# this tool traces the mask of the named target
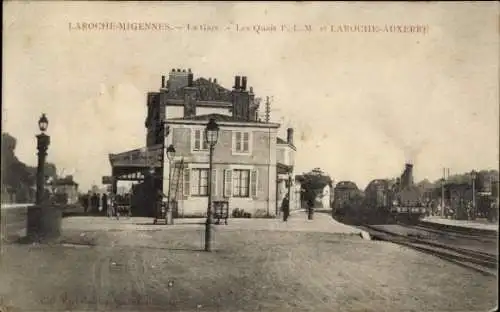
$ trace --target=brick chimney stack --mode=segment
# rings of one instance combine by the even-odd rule
[[[240,76],[235,76],[235,82],[234,89],[239,90],[240,88]]]
[[[247,83],[247,77],[245,76],[242,77],[242,82],[241,89],[244,91],[246,91]]]
[[[293,128],[288,128],[287,131],[287,143],[291,145],[293,145],[293,135],[294,131]]]

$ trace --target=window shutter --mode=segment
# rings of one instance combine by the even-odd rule
[[[189,196],[190,194],[190,169],[184,169],[184,194],[185,196]]]
[[[195,150],[199,150],[201,147],[200,141],[201,139],[200,140],[201,135],[201,131],[200,130],[196,130],[194,131],[195,135],[194,144],[194,148]]]
[[[235,133],[233,130],[231,133],[232,149],[233,153],[235,150]]]
[[[236,143],[236,151],[241,151],[241,142],[242,144],[241,136],[241,132],[236,132],[236,139],[235,137]]]
[[[193,169],[192,168],[190,177],[191,177],[190,183],[191,185],[191,194],[194,195],[200,195],[200,180],[202,172],[198,169]]]
[[[249,150],[249,134],[248,132],[244,132],[243,135],[243,151],[248,152]]]
[[[225,170],[224,173],[224,197],[228,198],[231,197],[232,191],[232,170]]]
[[[212,169],[212,184],[211,186],[212,190],[212,194],[213,196],[217,196],[217,173],[216,169]]]
[[[203,130],[202,135],[199,136],[202,137],[203,142],[202,143],[203,149],[206,150],[208,149],[208,146],[206,132],[204,131]]]
[[[257,198],[257,190],[258,176],[258,172],[257,170],[253,170],[251,171],[250,184],[250,196],[255,198],[256,196]]]

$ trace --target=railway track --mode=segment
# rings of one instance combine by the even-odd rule
[[[416,237],[409,235],[404,235],[375,225],[364,225],[359,227],[366,231],[374,238],[394,243],[411,248],[429,254],[433,255],[442,259],[481,273],[485,275],[497,276],[498,259],[495,254],[453,246],[430,240]]]
[[[464,235],[470,238],[492,239],[496,240],[498,237],[498,233],[499,232],[485,229],[471,228],[466,228],[458,226],[449,225],[430,222],[425,221],[421,221],[415,225],[428,231],[434,231],[443,232],[449,234],[460,235]]]

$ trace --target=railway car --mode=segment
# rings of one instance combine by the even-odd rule
[[[351,209],[354,204],[354,200],[360,195],[360,191],[355,183],[350,181],[342,181],[337,183],[334,189],[334,197],[332,213],[335,215],[344,215],[350,209]]]
[[[372,221],[383,219],[384,220],[388,218],[392,191],[389,180],[385,179],[375,179],[370,182],[365,189],[364,195],[363,208],[362,215],[363,219],[368,219]]]

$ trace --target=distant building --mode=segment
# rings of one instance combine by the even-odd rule
[[[50,183],[54,196],[63,201],[60,203],[70,204],[74,204],[78,203],[78,184],[74,181],[72,176],[68,176],[64,178],[53,179]]]

